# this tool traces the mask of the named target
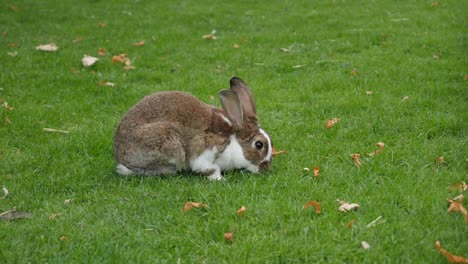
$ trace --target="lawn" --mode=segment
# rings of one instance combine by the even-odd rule
[[[27,218],[0,222],[0,263],[365,263],[447,263],[446,258],[436,250],[435,242],[439,241],[444,249],[458,256],[468,257],[468,226],[460,212],[448,212],[448,200],[467,192],[453,186],[468,181],[467,114],[468,55],[467,0],[417,1],[205,1],[70,1],[6,1],[0,3],[0,118],[0,186],[9,194],[0,200],[0,213],[15,209],[32,214]],[[219,106],[217,91],[227,87],[232,76],[243,78],[253,90],[262,127],[270,134],[276,148],[288,152],[274,158],[271,172],[261,175],[227,171],[225,181],[209,181],[198,175],[124,178],[116,174],[112,151],[113,136],[116,125],[127,110],[146,95],[163,90],[179,90],[191,93],[207,103]],[[134,69],[125,69],[122,63],[112,62],[112,56],[126,53]],[[338,200],[360,204],[359,210],[340,212]],[[100,58],[93,66],[84,67],[81,60],[85,54]],[[204,203],[209,207],[182,211],[187,201]],[[36,46],[55,42],[59,49],[54,52],[36,50]],[[303,206],[311,200],[321,204],[321,212]],[[335,118],[341,121],[325,129],[326,120]],[[241,205],[248,209],[243,217],[235,213]],[[235,232],[232,242],[223,238],[227,232]],[[351,154],[360,154],[360,167],[352,159]],[[380,149],[378,142],[386,144],[379,154],[369,155]],[[320,177],[313,176],[313,167],[319,167]],[[215,39],[202,38],[215,30]],[[362,247],[364,240],[371,248]],[[133,45],[143,40],[145,45]]]

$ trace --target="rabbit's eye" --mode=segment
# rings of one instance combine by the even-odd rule
[[[255,143],[255,147],[260,150],[261,149],[263,148],[263,143],[259,141],[256,141]]]

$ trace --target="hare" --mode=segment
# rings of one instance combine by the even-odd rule
[[[233,77],[230,81],[230,89],[220,90],[219,95],[222,105],[222,109],[204,103],[192,95],[176,91],[157,92],[144,98],[127,112],[116,129],[114,141],[114,155],[117,162],[117,172],[122,175],[160,175],[175,174],[180,171],[188,170],[205,175],[212,180],[223,180],[222,171],[242,169],[255,173],[268,171],[271,165],[272,153],[272,144],[269,135],[261,128],[258,121],[254,99],[251,91],[245,82],[239,78]]]

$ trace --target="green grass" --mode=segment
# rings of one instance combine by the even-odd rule
[[[454,254],[468,257],[468,227],[459,213],[447,214],[447,198],[461,194],[446,187],[467,180],[467,74],[467,1],[443,0],[433,7],[430,1],[238,1],[53,1],[29,1],[19,0],[0,3],[0,32],[6,32],[0,39],[0,97],[15,108],[11,111],[0,108],[0,115],[9,117],[11,124],[0,124],[0,187],[6,187],[11,194],[0,202],[0,212],[16,207],[18,211],[34,213],[32,218],[0,223],[0,263],[136,263],[388,263],[445,263],[445,259],[434,247],[435,241]],[[123,178],[116,175],[112,155],[113,130],[125,111],[146,95],[156,91],[175,89],[191,92],[207,103],[219,105],[211,96],[227,86],[231,76],[238,76],[247,81],[253,89],[262,126],[270,133],[277,148],[287,150],[288,154],[275,157],[271,173],[264,176],[230,171],[223,182],[213,182],[194,175],[154,178]],[[136,69],[126,73],[121,65],[111,64],[111,55],[127,53]],[[80,61],[84,54],[96,56],[100,47],[109,53],[91,68],[83,68]],[[358,212],[339,213],[337,199],[360,203]],[[209,204],[209,208],[181,212],[187,200]],[[323,206],[321,215],[301,208],[309,200],[316,200]],[[56,53],[37,52],[34,46],[52,42],[60,47]],[[302,174],[302,168],[320,166],[321,178]],[[384,151],[375,157],[367,157],[381,140],[386,144]],[[363,165],[360,169],[351,162],[351,153],[361,153]],[[339,117],[342,121],[330,129],[324,129],[325,119]],[[223,233],[235,230],[234,242],[225,242]],[[217,39],[212,42],[201,38],[217,29]],[[43,127],[71,131],[67,134],[44,132]],[[385,222],[370,228],[365,227],[380,215]],[[243,204],[248,210],[245,217],[236,216],[235,212]],[[447,160],[443,166],[435,166],[435,160],[442,155]],[[98,86],[100,80],[115,82],[115,87]],[[133,47],[132,43],[145,39],[145,47]],[[371,247],[368,251],[361,248],[360,241],[367,241]],[[357,220],[351,229],[344,226],[353,219]],[[62,214],[51,221],[49,215]],[[18,52],[14,58],[7,53]],[[290,52],[279,51],[289,47]]]

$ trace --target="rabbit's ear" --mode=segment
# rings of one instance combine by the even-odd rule
[[[249,117],[256,117],[256,111],[255,102],[251,91],[248,86],[244,81],[237,77],[233,77],[230,81],[230,89],[235,92],[238,96],[240,100],[241,105],[245,115]]]
[[[221,90],[218,94],[222,104],[222,106],[230,121],[233,122],[236,127],[241,128],[242,128],[243,120],[243,113],[240,100],[238,95],[234,92],[231,90],[224,89],[226,90]]]

